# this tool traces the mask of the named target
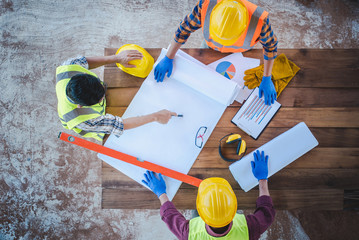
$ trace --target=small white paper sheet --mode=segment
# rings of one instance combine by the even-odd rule
[[[262,146],[255,150],[264,151],[265,155],[269,155],[268,164],[268,177],[271,176],[318,145],[318,142],[304,122],[302,122],[278,136]],[[253,175],[251,167],[251,161],[254,161],[253,151],[238,161],[230,165],[229,169],[235,179],[246,193],[258,184],[258,180]]]
[[[263,95],[260,99],[259,96],[259,89],[255,87],[255,89],[247,100],[233,118],[232,121],[235,124],[241,129],[255,139],[259,138],[258,137],[282,105],[279,102],[275,101],[270,106],[265,104]]]
[[[153,70],[147,77],[127,109],[123,116],[124,119],[152,113],[163,109],[167,109],[183,115],[183,117],[172,117],[168,124],[164,125],[154,122],[133,129],[125,130],[122,136],[118,138],[111,134],[106,142],[105,146],[136,157],[182,173],[187,174],[228,105],[232,103],[239,90],[235,83],[212,71],[202,64],[198,63],[190,56],[181,51],[174,57],[174,67],[170,79],[166,77],[162,83],[157,83],[154,78]],[[141,184],[146,170],[107,156],[99,154],[101,159]],[[182,182],[168,177],[164,177],[167,188],[167,194],[170,200],[174,197]],[[167,50],[163,49],[157,63],[165,56]]]
[[[240,53],[234,53],[212,63],[207,65],[209,67],[232,81],[236,82],[238,85],[240,90],[235,100],[241,103],[248,98],[248,96],[252,93],[253,89],[249,89],[244,85],[244,81],[243,79],[245,75],[244,72],[249,69],[259,66],[260,62],[260,59],[251,58],[245,57]]]

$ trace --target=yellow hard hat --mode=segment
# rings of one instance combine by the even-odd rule
[[[206,224],[212,227],[218,228],[223,227],[229,224],[233,219],[236,213],[237,209],[237,199],[229,183],[225,179],[221,178],[214,177],[212,178],[208,178],[202,181],[199,187],[198,192],[196,203],[199,215]]]
[[[148,76],[152,69],[154,64],[154,60],[152,56],[143,48],[135,44],[125,44],[117,50],[116,54],[120,53],[121,51],[128,50],[137,50],[142,53],[143,57],[142,59],[138,60],[133,60],[128,63],[137,66],[134,68],[127,68],[120,64],[121,63],[116,63],[117,66],[123,71],[134,76],[144,78]]]
[[[240,0],[236,1],[232,0],[223,0],[214,7],[211,13],[210,20],[210,24],[209,28],[210,34],[213,40],[225,46],[230,46],[234,44],[240,37],[247,27],[248,23],[248,13],[246,8]]]

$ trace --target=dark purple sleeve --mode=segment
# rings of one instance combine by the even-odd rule
[[[189,220],[186,220],[182,214],[177,210],[171,201],[167,201],[161,206],[160,211],[161,218],[167,225],[170,230],[178,239],[183,240],[188,240],[189,228]]]
[[[272,223],[274,220],[275,214],[275,210],[273,206],[272,200],[270,196],[262,196],[257,198],[256,205],[256,209],[254,213],[246,216],[247,226],[248,224],[249,238],[251,240],[255,240],[259,239],[260,235],[266,231]]]

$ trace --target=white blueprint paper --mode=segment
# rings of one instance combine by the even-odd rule
[[[152,113],[164,109],[183,114],[183,118],[177,117],[172,117],[168,124],[164,125],[155,122],[133,129],[125,130],[122,136],[118,138],[112,135],[106,140],[105,146],[150,162],[187,174],[227,106],[233,102],[238,90],[236,84],[200,65],[188,60],[191,56],[184,57],[176,55],[174,62],[174,68],[171,77],[158,84],[154,79],[153,70],[144,82],[124,114],[123,119]],[[112,166],[143,185],[142,181],[145,169],[140,168],[113,158],[100,154],[100,158]],[[167,194],[170,199],[174,197],[182,182],[168,177],[164,177],[167,187]],[[198,140],[204,139],[201,148],[195,145],[198,130],[206,128],[206,132],[200,136]],[[156,63],[164,57],[166,50],[162,50],[161,54]]]
[[[280,170],[318,145],[318,142],[304,122],[301,122],[294,127],[283,133],[262,146],[255,150],[263,151],[269,156],[268,163],[268,178]],[[235,179],[239,184],[242,189],[246,192],[250,190],[258,184],[258,180],[253,175],[250,162],[254,160],[253,151],[238,161],[230,165],[229,169]]]
[[[212,68],[214,70],[220,69],[220,64],[233,64],[235,70],[228,69],[227,73],[231,74],[231,80],[237,83],[240,89],[238,94],[235,100],[241,103],[248,98],[248,96],[252,93],[253,89],[249,89],[244,85],[244,81],[243,79],[245,75],[244,72],[249,69],[259,66],[260,62],[260,59],[251,58],[243,57],[242,53],[234,53],[230,55],[229,55],[210,64],[208,64],[208,67]],[[220,72],[224,73],[222,69]],[[227,67],[224,68],[227,69]]]

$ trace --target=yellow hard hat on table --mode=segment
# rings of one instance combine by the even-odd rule
[[[225,46],[230,46],[234,44],[239,38],[246,29],[249,21],[247,9],[241,1],[227,0],[223,0],[214,7],[211,13],[210,20],[210,24],[209,28],[210,34],[213,40]]]
[[[142,59],[134,60],[130,61],[129,64],[136,65],[136,67],[134,68],[127,68],[122,65],[123,64],[117,63],[115,64],[123,71],[134,76],[144,78],[148,76],[152,69],[154,64],[154,60],[152,56],[143,48],[135,44],[125,44],[117,50],[116,55],[125,50],[136,50],[142,53],[143,57]]]
[[[199,215],[206,224],[212,227],[218,228],[223,227],[229,224],[233,219],[236,213],[237,209],[237,199],[228,181],[222,178],[212,177],[214,178],[208,178],[202,181],[199,187],[198,192],[196,203]]]

